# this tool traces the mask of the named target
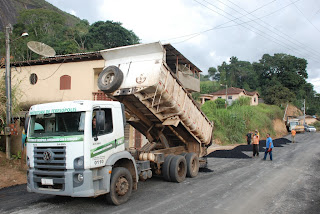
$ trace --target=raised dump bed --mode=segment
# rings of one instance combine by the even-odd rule
[[[100,52],[105,60],[105,68],[99,76],[98,83],[99,88],[109,96],[123,103],[129,116],[129,123],[147,137],[150,142],[141,149],[145,152],[159,152],[167,154],[179,154],[185,152],[195,152],[201,157],[206,155],[206,149],[211,143],[212,137],[213,123],[205,116],[191,96],[167,65],[165,56],[166,56],[165,50],[160,42],[145,44],[109,49]]]

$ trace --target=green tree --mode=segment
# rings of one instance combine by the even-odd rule
[[[88,38],[87,47],[89,50],[94,51],[122,46],[137,44],[138,44],[140,40],[133,31],[128,30],[125,28],[121,26],[123,25],[119,22],[108,21],[104,22],[102,21],[98,21],[90,26],[88,34]]]
[[[271,84],[267,84],[271,80],[275,82],[280,82],[283,86],[287,88],[294,93],[300,95],[299,92],[305,83],[308,76],[306,69],[307,65],[307,61],[304,59],[289,55],[285,54],[274,54],[274,56],[270,56],[269,54],[264,54],[258,63],[254,63],[254,68],[259,76],[259,80],[260,84],[265,86]]]
[[[226,100],[221,98],[219,98],[214,101],[216,105],[216,108],[225,108]]]
[[[61,36],[59,28],[60,29],[64,29],[66,28],[65,24],[66,20],[63,16],[58,13],[51,10],[43,9],[28,9],[30,10],[25,10],[21,12],[18,18],[18,25],[22,24],[28,29],[29,35],[30,33],[33,35],[37,38],[41,38],[45,36],[50,36],[52,37]]]
[[[214,81],[210,81],[210,80],[208,81],[201,81],[200,84],[200,93],[203,94],[209,94],[219,90],[220,85],[219,82]]]
[[[250,106],[251,100],[251,98],[249,97],[245,97],[244,96],[240,97],[237,101],[236,99],[232,104],[231,107],[240,106]]]
[[[85,50],[85,48],[87,40],[89,29],[90,26],[88,21],[86,20],[81,20],[80,22],[75,25],[75,26],[70,28],[68,31],[68,33],[72,39],[77,45],[79,50]]]
[[[220,74],[216,68],[214,67],[210,67],[208,70],[208,74],[209,78],[213,79],[211,80],[219,81],[220,79]]]
[[[278,105],[283,104],[289,102],[293,102],[295,99],[296,98],[294,93],[287,88],[280,84],[277,84],[267,88],[264,98],[265,102],[269,104]]]
[[[236,57],[234,56],[230,58],[229,65],[225,62],[223,62],[219,67],[218,65],[218,70],[221,83],[226,84],[229,86],[235,87],[242,88],[246,87],[246,90],[251,90],[256,88],[258,84],[258,79],[256,74],[253,69],[253,67],[251,63],[247,61],[241,61]]]
[[[14,41],[11,46],[12,48],[11,54],[14,56],[14,61],[27,60],[38,58],[40,56],[28,50],[26,43],[29,41],[35,41],[42,42],[50,46],[55,50],[57,54],[67,54],[77,52],[79,51],[79,49],[67,32],[69,28],[66,24],[66,18],[62,15],[56,12],[50,10],[44,9],[31,9],[27,10],[23,10],[19,15],[17,24],[13,26],[13,33],[12,38],[18,38],[25,29],[29,34],[29,38],[21,39]]]
[[[0,130],[1,132],[4,128],[6,124],[6,103],[7,101],[6,94],[5,79],[3,75],[0,79]],[[17,115],[20,110],[19,102],[21,94],[19,88],[19,83],[15,84],[17,85],[12,85],[11,97],[12,109],[12,114],[13,116]]]
[[[200,81],[210,81],[210,79],[209,75],[204,75],[200,74]]]

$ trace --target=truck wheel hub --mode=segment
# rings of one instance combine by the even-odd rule
[[[123,196],[127,193],[129,186],[129,184],[126,178],[122,177],[120,178],[119,178],[117,183],[116,184],[116,191],[118,195]]]
[[[108,74],[104,77],[103,81],[105,85],[109,85],[113,80],[114,78],[114,74]]]

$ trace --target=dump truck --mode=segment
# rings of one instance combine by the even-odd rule
[[[160,42],[135,45],[100,51],[105,61],[105,67],[98,77],[98,85],[99,89],[116,101],[70,101],[41,104],[32,106],[29,111],[30,119],[26,120],[25,129],[27,133],[27,188],[29,192],[77,197],[95,197],[106,194],[106,200],[112,204],[118,205],[127,202],[133,190],[137,189],[138,180],[143,181],[154,176],[161,176],[165,181],[183,182],[186,177],[196,177],[200,167],[206,165],[205,156],[212,140],[213,123],[205,116],[191,96],[167,65],[165,50]],[[144,135],[148,142],[139,149],[129,147],[124,136],[124,128],[127,122]]]
[[[299,119],[295,116],[287,116],[286,125],[288,132],[292,132],[290,131],[294,130],[299,133],[304,133],[305,130],[303,125],[301,125],[301,120]]]

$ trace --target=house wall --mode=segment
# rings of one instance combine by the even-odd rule
[[[93,60],[91,61],[73,62],[54,64],[37,65],[18,67],[11,67],[11,77],[12,81],[11,84],[13,89],[17,85],[20,96],[18,98],[22,106],[29,108],[30,105],[48,102],[74,100],[92,100],[92,92],[97,92],[98,90],[97,81],[98,75],[102,70],[104,66],[104,60]],[[18,126],[18,136],[11,136],[11,154],[17,154],[21,149],[21,137],[22,127]],[[60,90],[60,77],[64,75],[69,75],[71,78],[71,90]],[[33,85],[30,82],[30,76],[34,72],[38,78],[37,83]],[[0,69],[0,75],[5,75],[5,69]],[[2,141],[5,137],[0,136]]]
[[[231,96],[232,96],[232,99],[228,99],[228,105],[230,105],[236,100],[243,96],[245,96],[251,98],[250,103],[250,105],[258,105],[258,95],[256,94],[253,96],[248,96],[242,92],[239,94],[227,94],[228,98]],[[226,94],[222,95],[203,95],[200,97],[201,101],[201,104],[203,104],[208,100],[213,100],[213,101],[219,98],[224,99],[226,99]]]
[[[73,62],[54,64],[36,65],[11,68],[12,80],[12,87],[17,84],[22,95],[20,99],[22,104],[29,104],[29,105],[47,102],[74,100],[92,100],[92,92],[98,91],[97,81],[98,75],[102,70],[104,66],[104,60],[93,60],[91,61]],[[71,89],[65,90],[60,90],[60,77],[64,75],[69,75],[71,78]],[[38,78],[36,84],[32,85],[30,82],[30,76],[32,73],[36,74]],[[1,72],[5,71],[3,68]]]
[[[251,98],[251,103],[249,104],[255,106],[258,105],[259,101],[258,95],[256,94],[252,96],[248,96]]]
[[[231,105],[233,102],[234,101],[238,99],[239,99],[239,97],[243,96],[247,96],[242,92],[239,94],[227,94],[227,97],[229,98],[231,95],[232,99],[228,99],[227,98],[228,105]],[[222,95],[213,95],[213,99],[211,100],[215,100],[219,98],[226,99],[226,94]]]
[[[198,79],[192,76],[181,73],[183,72],[178,71],[178,75],[177,76],[178,78],[185,88],[189,89],[196,92],[200,92],[200,79]]]

